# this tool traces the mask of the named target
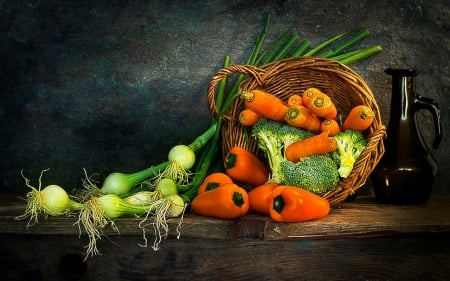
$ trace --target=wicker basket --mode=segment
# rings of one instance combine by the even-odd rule
[[[248,65],[232,65],[226,68],[219,70],[211,80],[207,92],[207,96],[210,109],[213,115],[217,115],[215,104],[216,89],[219,81],[231,74],[244,74],[247,78],[240,85],[240,91],[247,91],[258,88],[274,94],[286,101],[291,94],[300,93],[310,87],[316,87],[329,95],[333,100],[338,110],[338,118],[347,116],[352,107],[359,104],[369,105],[375,113],[374,123],[364,132],[368,140],[368,145],[357,160],[351,173],[348,177],[342,180],[336,188],[323,195],[333,206],[355,193],[364,184],[384,153],[383,139],[385,135],[385,127],[382,123],[378,105],[370,89],[364,80],[350,68],[338,62],[332,60],[314,57],[302,57],[300,58],[291,58],[278,61],[259,67]],[[255,139],[249,136],[249,130],[238,123],[237,117],[243,106],[243,100],[236,98],[225,115],[222,126],[222,154],[226,154],[232,146],[238,145],[244,147],[257,154],[261,153],[257,148]]]

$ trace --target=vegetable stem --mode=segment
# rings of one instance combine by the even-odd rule
[[[370,34],[368,30],[369,29],[366,29],[361,31],[347,40],[328,50],[324,52],[319,55],[321,57],[328,58],[333,56],[338,55],[353,45],[359,42],[365,38]]]
[[[376,46],[369,47],[358,51],[354,54],[348,57],[342,59],[338,59],[340,62],[347,65],[362,60],[366,58],[374,55],[382,51],[382,47],[380,45],[376,45]]]
[[[78,202],[71,199],[69,199],[68,203],[69,209],[74,211],[78,211],[82,210],[84,206],[83,204]]]
[[[169,166],[170,161],[166,161],[159,164],[134,173],[126,174],[118,172],[112,173],[108,175],[105,179],[101,188],[101,191],[105,194],[109,194],[124,195],[130,192],[131,189],[138,184],[147,179],[158,174]],[[95,185],[86,176],[85,185],[88,190],[95,190]]]
[[[299,40],[299,36],[298,35],[294,35],[287,43],[285,46],[274,58],[275,61],[286,57],[287,54]]]
[[[272,61],[274,61],[274,56],[276,56],[277,51],[285,40],[287,36],[291,33],[291,29],[287,29],[277,37],[272,43],[268,45],[259,57],[260,58],[256,60],[254,65],[257,65],[266,64]]]
[[[310,41],[305,39],[299,45],[294,51],[291,55],[291,57],[298,57],[303,55],[304,53],[309,47],[311,43]]]
[[[315,54],[331,44],[336,41],[348,34],[350,32],[343,32],[323,42],[303,55],[304,56],[311,56],[315,55]]]
[[[226,85],[227,81],[227,77],[225,77],[220,81],[216,99],[216,107],[218,112],[220,112],[223,99],[225,92]],[[230,57],[226,55],[223,66],[225,68],[229,66],[230,62]]]
[[[212,139],[206,146],[199,160],[199,165],[195,172],[194,177],[188,187],[186,192],[182,196],[184,203],[190,203],[194,198],[197,195],[198,189],[200,185],[206,176],[209,170],[211,165],[218,155],[220,151],[220,141],[221,131],[217,129]],[[219,129],[221,126],[222,120],[220,117],[217,121]]]
[[[267,34],[268,27],[270,20],[270,14],[268,14],[262,31],[257,38],[256,42],[253,47],[252,52],[247,61],[247,64],[254,64],[259,53],[265,40],[265,38]]]
[[[247,64],[254,65],[257,63],[258,59],[258,54],[260,53],[261,49],[266,37],[268,27],[270,20],[270,14],[268,14],[262,31],[258,37],[255,43],[251,53],[249,57],[246,62]],[[239,84],[244,80],[245,76],[246,75],[240,74],[234,84],[234,85],[229,94],[229,100],[233,101],[235,97],[234,95],[238,90]],[[222,112],[226,112],[223,109]]]
[[[194,152],[196,152],[207,143],[210,138],[214,135],[217,129],[217,122],[212,122],[212,123],[205,132],[204,132],[193,141],[189,146]]]

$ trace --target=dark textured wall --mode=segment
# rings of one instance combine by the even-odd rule
[[[357,28],[369,28],[371,35],[361,46],[380,44],[384,47],[382,54],[352,66],[369,83],[380,105],[385,123],[389,120],[390,94],[390,78],[382,72],[388,67],[415,68],[421,72],[416,80],[417,91],[426,96],[437,100],[441,107],[444,125],[444,134],[449,131],[450,55],[450,8],[447,0],[425,1],[323,1],[105,1],[66,1],[38,0],[34,1],[0,1],[0,8],[0,134],[0,191],[24,189],[24,182],[20,175],[21,170],[36,183],[41,169],[52,168],[43,178],[43,184],[58,183],[69,189],[80,186],[84,167],[89,174],[98,173],[99,179],[113,171],[132,172],[164,160],[168,149],[175,144],[190,141],[207,126],[209,115],[205,94],[209,79],[220,67],[225,55],[230,55],[233,63],[242,63],[247,56],[267,13],[272,13],[269,39],[291,26],[301,37],[317,43],[340,32]],[[448,138],[444,137],[441,148],[432,151],[441,169],[434,191],[450,193],[445,176],[450,169]],[[429,114],[420,114],[419,118],[426,139],[430,140],[435,136]]]

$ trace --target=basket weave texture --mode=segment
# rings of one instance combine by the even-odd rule
[[[208,104],[213,115],[218,116],[215,101],[218,83],[224,78],[233,74],[246,75],[246,79],[240,84],[239,91],[249,91],[255,89],[260,89],[273,94],[286,101],[291,94],[300,94],[309,87],[316,87],[331,97],[338,111],[338,118],[344,119],[353,107],[360,104],[364,104],[372,108],[375,114],[374,122],[364,133],[369,143],[356,162],[350,175],[346,178],[341,180],[337,187],[323,195],[332,205],[339,203],[355,193],[364,184],[384,153],[383,140],[385,136],[385,127],[382,123],[379,107],[369,86],[357,73],[347,66],[332,60],[315,57],[300,57],[280,60],[260,67],[248,65],[233,65],[219,70],[210,81],[207,93]],[[245,103],[237,97],[231,105],[228,111],[224,114],[222,124],[222,153],[224,157],[232,146],[240,146],[262,156],[256,144],[256,140],[250,135],[250,130],[239,123],[238,115]]]

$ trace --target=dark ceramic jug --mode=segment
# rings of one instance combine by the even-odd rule
[[[378,202],[389,204],[421,204],[427,202],[432,192],[432,187],[438,171],[438,166],[431,154],[423,138],[418,125],[416,114],[419,110],[427,110],[431,112],[434,122],[435,136],[432,146],[437,149],[442,139],[442,123],[439,106],[435,100],[415,94],[413,77],[418,73],[411,69],[386,69],[384,72],[392,76],[392,96],[390,117],[387,129],[387,136],[384,143],[385,153],[371,175],[374,191]]]

